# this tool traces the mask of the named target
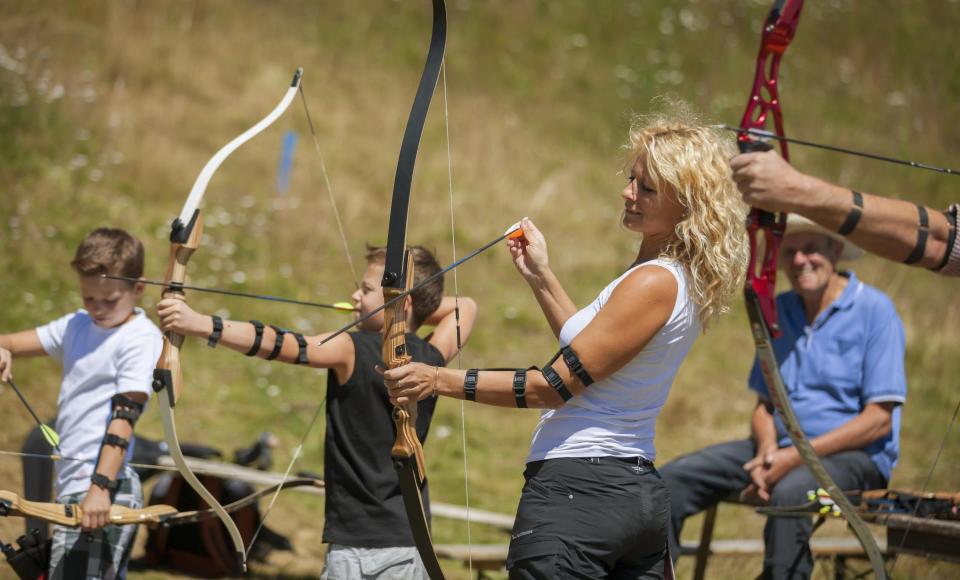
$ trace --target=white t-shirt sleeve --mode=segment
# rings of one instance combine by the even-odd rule
[[[61,362],[63,361],[64,353],[64,339],[69,323],[76,315],[76,313],[70,313],[45,325],[35,328],[42,347],[47,354]]]
[[[117,373],[116,384],[118,393],[139,392],[149,395],[152,393],[152,378],[154,369],[162,348],[162,339],[158,330],[151,324],[129,338],[117,354]]]

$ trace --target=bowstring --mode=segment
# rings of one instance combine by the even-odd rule
[[[309,424],[302,436],[297,446],[294,450],[293,455],[284,472],[281,480],[281,484],[273,494],[267,507],[266,511],[253,535],[248,547],[246,549],[245,556],[248,557],[259,534],[265,526],[265,523],[277,500],[284,486],[289,479],[289,475],[301,455],[306,440],[316,423],[319,416],[324,408],[326,399],[324,398],[317,407]]]
[[[68,456],[64,456],[59,454],[47,454],[24,452],[20,452],[5,450],[0,450],[0,456],[8,456],[35,459],[46,459],[52,461],[61,461],[81,463],[89,463],[93,464],[97,461],[93,458],[86,459]],[[192,466],[190,470],[197,474],[226,478],[233,478],[234,473],[222,471],[212,467],[196,466]],[[179,472],[178,468],[174,465],[164,465],[147,463],[143,463],[130,461],[125,464],[131,468],[151,469],[161,471]],[[235,468],[236,464],[226,464]]]
[[[299,90],[308,126],[320,165],[325,187],[329,197],[340,237],[355,289],[359,290],[359,279],[349,247],[325,162],[306,99],[302,81],[300,82]],[[324,408],[326,400],[324,397],[317,406],[307,428],[301,437],[292,457],[284,471],[281,482],[285,483],[288,479],[290,473],[302,454],[303,448],[319,417]],[[272,496],[265,512],[245,551],[248,556],[279,496],[283,486],[281,485]]]
[[[330,178],[327,170],[317,134],[308,107],[302,81],[300,82],[299,90],[307,121],[308,126],[312,139],[314,145],[314,149],[319,160],[322,175],[327,193],[330,200],[341,241],[351,274],[355,289],[359,289],[359,279],[351,253],[336,201]]]
[[[441,65],[443,97],[445,134],[448,164],[448,187],[452,256],[452,261],[456,263],[457,257],[456,234],[454,204],[454,191],[452,169],[452,146],[450,136],[446,64],[445,57]],[[472,561],[472,543],[469,487],[468,454],[467,447],[465,401],[460,400],[460,416],[462,451],[464,476],[464,492],[465,496],[468,560],[468,575],[472,576],[473,572]],[[456,369],[462,369],[462,341],[459,298],[458,272],[455,268],[452,272],[453,276],[456,331]]]
[[[924,496],[932,479],[935,470],[944,450],[957,418],[960,413],[960,400],[958,400],[951,419],[944,436],[941,442],[933,463],[927,474],[919,495],[921,499],[917,501],[912,513],[911,517],[894,553],[894,557],[890,569],[890,576],[892,577],[901,552],[906,542],[907,537],[913,527],[914,520],[917,516]]]

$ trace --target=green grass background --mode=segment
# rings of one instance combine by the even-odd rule
[[[147,246],[147,276],[162,277],[169,227],[200,168],[217,149],[269,111],[282,95],[296,66],[305,67],[304,89],[355,261],[362,262],[363,242],[384,243],[397,152],[429,39],[430,9],[427,1],[305,2],[6,0],[0,6],[0,333],[31,328],[80,306],[77,284],[68,264],[78,240],[95,226],[120,226],[138,235]],[[452,170],[458,256],[486,242],[525,214],[533,217],[549,238],[552,265],[577,304],[585,304],[633,258],[637,241],[618,227],[620,147],[632,116],[650,110],[653,98],[665,95],[689,101],[711,122],[738,123],[748,93],[767,1],[449,1],[446,92],[437,90],[420,147],[409,224],[409,240],[435,248],[443,264],[452,261],[448,166]],[[781,70],[781,92],[788,135],[945,165],[955,165],[960,138],[960,55],[951,36],[960,24],[960,2],[946,1],[809,2]],[[320,301],[346,300],[353,286],[302,107],[296,102],[279,121],[228,159],[211,183],[205,200],[206,236],[190,267],[192,283]],[[891,485],[919,489],[926,479],[960,393],[960,324],[956,282],[868,257],[855,264],[858,275],[894,297],[908,335],[909,403],[905,406],[901,458]],[[206,442],[229,450],[269,429],[282,440],[277,466],[286,464],[325,389],[324,373],[274,365],[190,341],[183,351],[187,390],[177,412],[181,439]],[[685,363],[658,426],[658,462],[724,439],[746,436],[752,400],[744,385],[753,350],[740,301],[702,340]],[[470,506],[510,513],[515,509],[534,413],[442,402],[425,452],[435,500],[466,504],[461,423],[465,421]],[[481,304],[478,326],[462,358],[465,366],[522,366],[546,361],[555,344],[539,310],[501,248],[459,269],[459,290]],[[940,208],[960,199],[956,178],[796,147],[791,158],[800,169],[867,191],[903,197]],[[297,551],[258,570],[265,576],[319,573],[322,502],[291,492],[282,496],[267,523],[292,536]],[[241,319],[255,318],[313,333],[336,328],[346,319],[337,313],[196,294],[190,298],[199,309]],[[60,370],[49,360],[17,362],[17,379],[44,417],[55,412]],[[6,389],[0,448],[15,451],[32,421]],[[721,508],[717,537],[758,537],[763,521],[747,509]],[[955,431],[947,442],[929,487],[957,491],[960,436]],[[300,133],[289,193],[278,194],[275,184],[281,139],[287,129]],[[905,556],[895,569],[898,577],[943,577],[960,573],[956,566]],[[752,578],[760,569],[759,557],[713,560],[711,578]],[[322,471],[323,424],[311,431],[299,467]],[[466,526],[437,519],[437,543],[466,543]],[[20,489],[18,460],[0,457],[0,487]],[[502,542],[505,536],[473,525],[472,542]],[[158,417],[150,411],[137,431],[161,438]],[[9,542],[22,529],[19,520],[0,521],[0,537]],[[468,577],[458,563],[444,564],[450,577]],[[159,293],[154,287],[142,304],[151,311]],[[694,538],[700,521],[692,520],[685,533]],[[845,533],[837,523],[825,535]]]

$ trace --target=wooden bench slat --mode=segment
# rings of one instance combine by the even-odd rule
[[[853,537],[819,537],[813,536],[810,541],[811,552],[815,555],[845,555],[850,556],[864,554],[863,550],[857,539]],[[745,555],[755,555],[764,553],[763,539],[714,539],[710,545],[710,555],[722,556]],[[695,555],[700,547],[700,543],[692,542],[684,542],[681,548],[681,555]],[[875,537],[882,551],[886,551],[886,541]]]
[[[475,544],[471,546],[464,544],[441,544],[434,547],[439,558],[467,563],[472,558],[474,567],[488,569],[501,569],[505,564],[508,552],[508,544]],[[818,538],[814,536],[809,543],[814,556],[855,556],[863,554],[863,550],[856,538],[850,537],[826,537]],[[762,554],[764,550],[763,541],[759,539],[715,539],[710,546],[710,556],[738,556]],[[682,544],[681,556],[697,554],[699,543],[688,542]],[[882,551],[886,552],[886,543],[883,539],[877,538]]]

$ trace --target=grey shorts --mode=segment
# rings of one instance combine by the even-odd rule
[[[321,580],[429,580],[416,547],[363,548],[333,544],[329,544]]]

